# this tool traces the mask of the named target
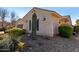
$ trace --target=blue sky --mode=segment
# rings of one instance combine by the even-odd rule
[[[39,7],[41,8],[50,10],[58,12],[59,14],[63,16],[68,15],[72,16],[71,17],[72,23],[75,24],[75,22],[78,18],[79,20],[79,8],[77,7]],[[6,7],[6,8],[9,12],[13,11],[16,12],[17,15],[21,18],[26,14],[33,8],[31,7]]]

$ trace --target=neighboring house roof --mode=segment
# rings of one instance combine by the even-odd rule
[[[23,19],[20,18],[16,21],[19,21]]]
[[[69,18],[70,21],[72,26],[72,23],[70,15],[65,15],[67,16],[62,16],[65,17]]]
[[[22,19],[20,17],[16,22],[16,24],[22,21]]]

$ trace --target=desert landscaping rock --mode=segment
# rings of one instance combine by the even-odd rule
[[[30,49],[26,49],[28,48],[26,47],[25,51],[29,52],[27,51],[32,52],[79,52],[79,40],[75,39],[79,36],[78,35],[76,36],[72,36],[70,39],[61,37],[59,36],[55,36],[57,37],[52,38],[49,40],[47,40],[47,39],[40,36],[37,36],[36,40],[33,40],[29,37],[23,36],[26,37],[25,39],[25,43],[26,41],[27,45],[31,45]]]

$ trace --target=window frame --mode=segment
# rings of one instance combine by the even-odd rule
[[[31,30],[31,20],[29,20],[29,30]]]
[[[37,19],[37,31],[39,31],[39,19]]]

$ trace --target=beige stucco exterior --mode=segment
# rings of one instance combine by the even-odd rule
[[[23,24],[23,29],[25,29],[29,32],[30,32],[31,34],[32,30],[29,30],[29,20],[33,21],[32,20],[32,17],[33,13],[36,13],[37,17],[38,20],[39,18],[39,31],[36,32],[38,36],[39,35],[52,36],[53,38],[54,34],[57,34],[58,32],[58,30],[59,22],[62,17],[62,16],[53,11],[50,11],[37,8],[34,8],[30,10],[22,19],[23,20],[18,21],[17,24],[18,25],[19,24]],[[46,18],[46,20],[44,22],[43,19]],[[70,21],[69,24],[71,22],[69,18],[68,20]]]
[[[24,24],[26,20],[19,19],[21,20],[17,20],[16,25],[16,27],[21,24],[23,24],[23,30],[25,28]]]

